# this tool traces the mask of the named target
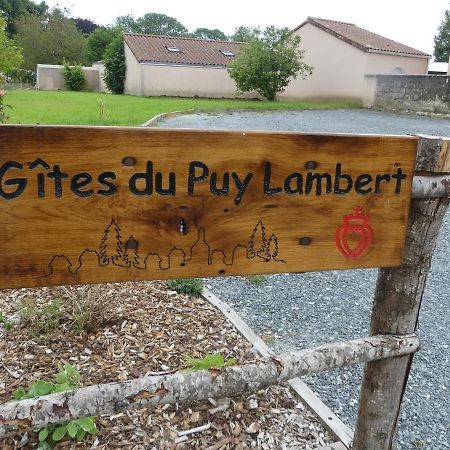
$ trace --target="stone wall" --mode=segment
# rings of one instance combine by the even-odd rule
[[[410,101],[423,101],[439,99],[445,101],[450,101],[450,85],[448,76],[436,75],[377,75],[377,84],[375,94],[375,101],[379,100]]]
[[[367,96],[366,106],[370,107],[375,106],[401,110],[406,109],[420,110],[433,103],[437,104],[441,103],[444,108],[450,104],[450,77],[441,75],[375,75],[371,76],[366,76]]]

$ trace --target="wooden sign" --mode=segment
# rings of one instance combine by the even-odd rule
[[[205,131],[126,128],[0,126],[0,288],[118,281],[289,272],[393,266],[401,264],[417,141],[412,137],[332,135],[284,133]]]

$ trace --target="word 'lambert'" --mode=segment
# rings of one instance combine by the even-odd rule
[[[49,195],[59,198],[67,191],[78,197],[89,197],[93,195],[106,196],[114,195],[120,189],[127,188],[132,194],[143,197],[152,195],[175,196],[181,190],[184,195],[192,196],[207,189],[213,195],[233,198],[236,205],[240,203],[251,184],[259,184],[262,192],[267,196],[273,196],[278,194],[297,195],[311,195],[320,196],[325,194],[344,195],[353,192],[364,196],[370,193],[381,194],[382,185],[392,185],[395,194],[400,194],[402,183],[407,177],[399,167],[395,173],[372,174],[364,173],[355,176],[345,173],[340,162],[336,164],[333,173],[323,172],[294,172],[282,177],[278,172],[274,180],[272,174],[272,163],[264,162],[262,173],[256,172],[239,173],[235,171],[213,171],[202,161],[191,161],[185,173],[171,171],[166,174],[155,170],[153,161],[146,161],[145,171],[132,173],[126,183],[118,183],[118,177],[115,171],[106,171],[94,175],[86,171],[73,174],[63,171],[58,163],[50,167],[44,160],[38,159],[27,167],[16,161],[9,161],[0,166],[0,198],[8,200],[16,198],[27,192],[40,198],[44,198]],[[184,180],[185,186],[179,186],[179,177]],[[35,170],[39,166],[39,170]]]

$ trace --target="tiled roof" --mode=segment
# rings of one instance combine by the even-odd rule
[[[142,63],[148,62],[153,63],[190,65],[213,66],[228,66],[240,49],[241,43],[225,41],[206,40],[189,38],[125,33],[124,40],[138,61]],[[222,52],[230,53],[228,56]]]
[[[353,24],[344,22],[308,17],[308,19],[296,28],[296,30],[309,23],[358,48],[366,52],[373,53],[383,53],[398,54],[406,56],[412,56],[426,58],[432,57],[428,54],[408,46],[379,35],[359,27]]]

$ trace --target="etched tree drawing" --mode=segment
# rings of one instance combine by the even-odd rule
[[[273,233],[269,239],[267,246],[267,251],[266,255],[267,259],[271,259],[276,260],[279,250],[278,245],[278,241],[275,235]]]
[[[259,258],[267,259],[268,246],[268,242],[265,235],[265,228],[262,222],[260,220],[254,229],[248,244],[248,257],[252,258],[256,256],[261,257]]]
[[[125,265],[126,267],[126,262],[124,262],[124,255],[123,244],[121,238],[120,232],[120,228],[113,218],[110,225],[106,228],[99,247],[100,253],[100,265],[104,266],[111,263],[115,265]]]
[[[138,248],[138,241],[135,240],[131,234],[125,245],[124,261],[126,261],[130,266],[131,264],[136,268],[142,268],[140,264],[140,258]]]

